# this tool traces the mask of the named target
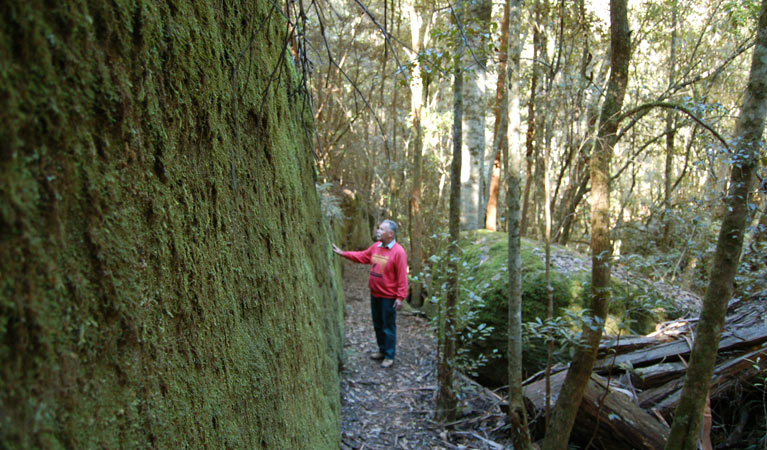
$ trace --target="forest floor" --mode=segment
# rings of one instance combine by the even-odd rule
[[[344,288],[346,300],[344,358],[341,386],[341,427],[342,449],[491,449],[512,448],[505,440],[505,420],[499,406],[503,398],[461,376],[461,416],[452,424],[437,423],[434,417],[437,383],[437,345],[431,326],[426,319],[411,313],[400,311],[397,318],[397,355],[394,366],[387,369],[380,368],[380,362],[371,360],[370,355],[377,350],[370,312],[368,281],[369,266],[344,261]]]

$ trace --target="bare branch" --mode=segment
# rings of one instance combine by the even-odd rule
[[[626,118],[634,115],[638,115],[631,123],[619,131],[617,135],[617,141],[639,120],[655,108],[663,108],[675,110],[684,113],[703,128],[707,130],[722,143],[724,148],[730,151],[729,144],[712,126],[708,124],[702,119],[698,117],[689,109],[681,105],[667,102],[651,102],[636,107],[619,115],[616,120],[619,122]]]
[[[386,43],[391,50],[394,58],[397,63],[398,67],[403,67],[403,66],[398,57],[396,51],[393,46],[389,35],[385,28],[380,25],[375,17],[363,3],[359,0],[354,0],[363,10],[373,22],[381,31],[384,37]],[[409,81],[409,77],[406,71],[401,71],[397,70],[402,74],[406,81]]]
[[[384,127],[375,111],[369,103],[357,85],[334,59],[325,32],[324,23],[320,20],[319,20],[321,36],[328,53],[329,64],[330,63],[335,66],[338,70],[351,85],[363,101],[375,120],[383,138],[384,146],[388,160],[389,150],[389,146],[387,136]],[[320,13],[316,2],[313,2],[313,6],[319,17]]]

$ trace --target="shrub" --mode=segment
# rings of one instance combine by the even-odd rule
[[[508,303],[507,234],[481,230],[464,234],[461,241],[462,248],[457,327],[459,331],[458,355],[463,365],[470,368],[469,372],[487,386],[506,385]],[[554,321],[546,322],[548,300],[543,252],[534,241],[522,240],[522,319],[524,324],[523,349],[525,377],[545,368],[547,354],[545,337],[550,328],[555,342],[554,362],[566,362],[579,338],[582,317],[588,304],[590,288],[590,273],[586,257],[576,256],[585,262],[570,270],[553,266],[550,274],[553,291]],[[665,320],[675,313],[669,306],[669,302],[653,288],[650,283],[641,278],[622,280],[614,277],[612,284],[613,296],[605,325],[607,333],[627,332],[644,333],[652,330],[657,322]],[[444,277],[441,255],[437,255],[431,259],[431,270],[428,276],[434,298],[439,298]]]

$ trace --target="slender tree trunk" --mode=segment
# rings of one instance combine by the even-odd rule
[[[569,438],[585,388],[590,378],[597,352],[609,299],[609,292],[611,247],[609,233],[609,168],[618,127],[617,117],[621,109],[627,85],[630,53],[630,34],[627,13],[627,0],[610,0],[611,32],[611,73],[606,96],[601,113],[599,130],[591,159],[592,201],[592,282],[590,312],[583,330],[583,346],[578,347],[557,400],[543,444],[545,450],[566,450]]]
[[[661,244],[661,249],[668,250],[671,246],[672,225],[670,212],[671,208],[671,199],[673,179],[673,168],[675,137],[675,131],[676,113],[673,109],[666,112],[666,149],[664,175],[664,209],[662,213],[663,232]],[[676,55],[677,21],[677,17],[678,1],[674,0],[672,7],[672,26],[668,84],[670,89],[673,85],[675,77]]]
[[[462,38],[458,37],[459,41],[454,58],[454,92],[453,112],[454,116],[453,127],[453,159],[451,165],[451,182],[449,222],[450,240],[448,254],[448,279],[445,302],[445,324],[443,349],[438,369],[438,378],[439,386],[437,402],[437,418],[441,420],[450,421],[455,418],[457,402],[453,384],[453,365],[455,354],[455,321],[458,293],[460,220],[461,216],[461,163],[462,141],[463,78],[462,55],[464,51]],[[463,0],[458,0],[455,11],[456,21],[460,24],[463,20]]]
[[[767,0],[763,0],[762,5],[748,84],[740,116],[737,123],[733,143],[733,163],[728,194],[725,200],[727,213],[723,219],[711,268],[709,281],[691,355],[684,386],[666,447],[667,450],[695,450],[697,446],[705,404],[709,389],[721,333],[728,303],[733,294],[735,275],[738,267],[748,213],[748,198],[754,183],[754,176],[759,164],[760,143],[764,129],[765,116],[767,112]]]
[[[549,0],[537,0],[536,5],[537,22],[539,29],[539,50],[538,59],[535,63],[543,76],[542,82],[543,96],[538,96],[538,101],[536,118],[537,122],[535,129],[536,133],[534,151],[534,167],[532,200],[527,218],[535,237],[543,237],[543,223],[545,186],[544,185],[544,154],[550,142],[548,138],[552,132],[551,125],[551,119],[553,112],[549,108],[551,89],[552,70],[548,52],[548,29],[550,9]]]
[[[485,66],[487,59],[484,49],[486,40],[484,34],[472,30],[474,23],[484,29],[488,26],[491,18],[492,4],[490,0],[475,0],[466,4],[464,31],[473,52],[464,52],[464,65],[471,68],[470,75],[464,77],[463,127],[465,131],[462,160],[466,162],[462,166],[462,195],[461,216],[464,229],[473,230],[484,224],[484,193],[486,189],[484,177],[486,110],[486,94],[485,81],[487,72]]]
[[[520,198],[520,188],[521,152],[519,134],[519,92],[518,75],[522,43],[519,39],[522,9],[522,0],[507,0],[504,15],[508,17],[510,30],[508,36],[514,37],[510,42],[510,59],[506,76],[510,88],[508,93],[504,95],[509,101],[502,109],[511,110],[512,117],[502,123],[508,128],[500,128],[500,133],[510,135],[506,142],[512,145],[502,146],[503,160],[506,164],[507,196],[506,200],[508,215],[508,262],[509,284],[508,350],[509,410],[510,433],[516,449],[527,450],[532,448],[528,427],[522,387],[523,378],[522,333],[522,300],[520,219],[521,221]]]
[[[543,232],[544,236],[545,252],[545,279],[547,294],[547,318],[549,321],[553,319],[554,312],[553,307],[553,288],[551,284],[551,206],[551,185],[549,176],[550,150],[551,146],[547,130],[547,138],[543,157],[544,199],[543,205],[544,211],[544,228]],[[547,334],[547,361],[545,373],[546,385],[546,421],[547,425],[550,417],[550,376],[553,357],[554,345],[552,331],[550,328]],[[547,104],[548,102],[548,92],[547,94]],[[554,114],[550,112],[546,114]]]
[[[528,104],[528,110],[526,140],[526,170],[525,185],[522,200],[522,207],[520,227],[522,236],[527,234],[530,211],[530,203],[529,199],[531,186],[534,181],[533,174],[533,165],[537,138],[538,134],[537,129],[536,107],[538,82],[540,71],[539,65],[537,61],[541,53],[541,36],[540,27],[544,25],[540,21],[540,10],[539,1],[535,0],[534,9],[535,20],[533,26],[533,60],[532,73],[530,85],[530,94]]]
[[[504,5],[501,27],[501,37],[499,51],[498,74],[496,96],[493,150],[495,155],[489,185],[489,194],[485,217],[485,229],[493,231],[497,231],[497,215],[498,197],[500,185],[502,147],[508,146],[508,135],[503,131],[508,129],[508,90],[506,86],[508,74],[507,67],[509,40],[509,28],[510,0],[507,0]]]
[[[596,135],[599,115],[599,108],[603,83],[607,76],[609,64],[600,57],[599,62],[593,65],[598,69],[596,73],[587,74],[585,67],[581,73],[587,86],[584,90],[584,100],[586,104],[586,113],[583,128],[581,148],[577,159],[574,180],[576,180],[568,189],[561,204],[563,206],[562,211],[558,214],[557,237],[557,242],[562,245],[568,244],[572,228],[575,222],[577,209],[587,192],[590,179],[590,174],[588,170],[588,163],[589,153],[594,145],[594,136]],[[588,27],[585,25],[584,39],[588,44]],[[583,50],[588,52],[588,47]]]
[[[543,203],[544,213],[544,228],[543,232],[545,244],[545,277],[547,293],[547,318],[550,322],[554,316],[553,288],[551,284],[551,216],[552,202],[550,172],[552,139],[553,135],[553,126],[556,115],[556,108],[552,108],[552,100],[551,96],[554,81],[558,73],[562,54],[564,22],[564,0],[560,0],[560,29],[557,40],[557,51],[556,62],[549,66],[545,99],[546,121],[545,142],[542,167],[543,171],[544,199]],[[548,329],[547,342],[546,391],[546,424],[550,418],[550,378],[554,347],[552,329]]]
[[[420,277],[422,271],[423,261],[421,242],[422,227],[421,206],[422,166],[423,134],[422,111],[424,100],[423,77],[419,55],[424,40],[423,19],[416,10],[412,0],[405,6],[410,17],[412,50],[411,59],[413,66],[410,83],[412,132],[414,133],[412,146],[413,152],[413,168],[409,207],[410,229],[410,249],[409,262],[411,274],[418,277],[410,282],[411,292],[411,304],[415,307],[422,307],[422,283]]]

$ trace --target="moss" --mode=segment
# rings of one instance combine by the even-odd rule
[[[469,339],[465,333],[460,340],[473,359],[491,355],[495,349],[500,356],[477,370],[478,377],[489,385],[502,385],[506,383],[506,360],[508,313],[508,280],[507,265],[508,243],[506,234],[481,230],[464,234],[461,240],[463,293],[461,317],[468,318],[461,323],[465,330],[485,324],[494,328],[494,332],[483,339],[477,339],[475,334]],[[640,278],[628,282],[613,278],[613,298],[609,308],[606,333],[617,333],[622,326],[630,328],[621,332],[645,333],[651,331],[657,322],[667,319],[673,312],[667,307],[671,303]],[[548,300],[545,277],[544,251],[540,243],[522,239],[522,321],[535,329],[537,320],[545,321],[547,313]],[[588,304],[590,288],[590,274],[587,267],[564,268],[554,265],[551,272],[555,317],[568,317],[582,313]],[[544,342],[540,339],[528,336],[523,345],[526,376],[544,368],[547,354]],[[578,323],[565,319],[563,331],[575,337],[579,331]],[[570,357],[562,341],[555,344],[559,352],[558,360],[565,361]],[[469,292],[474,299],[468,300]]]
[[[339,401],[337,368],[341,352],[342,296],[332,268],[328,230],[322,219],[300,98],[289,98],[287,86],[295,81],[290,60],[280,82],[266,80],[279,60],[284,26],[266,3],[117,1],[107,3],[74,1],[51,8],[39,1],[6,3],[0,6],[0,261],[0,447],[287,447],[338,448]]]

